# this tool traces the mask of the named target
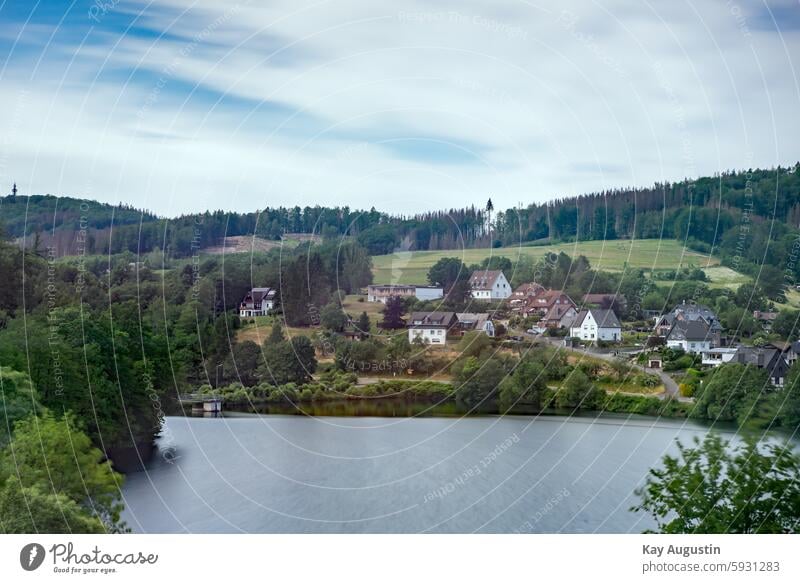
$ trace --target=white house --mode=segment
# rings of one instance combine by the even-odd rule
[[[419,339],[427,344],[443,346],[446,344],[447,334],[452,328],[458,324],[457,318],[455,312],[415,312],[411,314],[407,326],[409,343]]]
[[[666,346],[673,348],[682,348],[685,352],[695,354],[709,351],[713,343],[713,333],[703,319],[696,320],[675,320],[666,337]]]
[[[276,295],[276,290],[266,287],[260,287],[258,288],[253,288],[246,294],[239,307],[239,313],[240,317],[250,317],[266,315],[269,310],[273,309]]]
[[[471,289],[471,294],[473,299],[490,301],[504,299],[510,297],[513,289],[501,270],[479,270],[472,273],[469,281]]]
[[[701,361],[703,365],[715,367],[732,361],[736,357],[737,348],[733,347],[722,347],[720,348],[713,348],[701,351],[702,359]]]
[[[579,311],[575,318],[570,329],[570,336],[589,341],[595,341],[599,340],[615,342],[622,340],[621,324],[613,310],[603,309],[591,309]]]

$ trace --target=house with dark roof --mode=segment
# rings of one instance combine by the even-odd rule
[[[435,311],[431,312],[414,312],[410,315],[407,325],[409,343],[418,339],[427,344],[442,346],[446,345],[447,336],[458,324],[458,320],[455,312],[445,312]]]
[[[786,376],[790,367],[789,363],[786,361],[781,350],[775,347],[753,347],[739,346],[731,362],[754,366],[761,369],[766,369],[769,374],[770,383],[776,387],[780,387],[784,386]]]
[[[526,316],[538,315],[545,318],[554,306],[568,306],[576,308],[575,302],[564,292],[557,290],[545,290],[537,295],[526,298],[520,311]]]
[[[471,289],[472,299],[489,301],[494,300],[501,300],[510,297],[512,293],[511,286],[502,271],[498,270],[478,270],[472,273],[469,282]]]
[[[584,295],[582,299],[583,303],[587,308],[592,307],[604,309],[611,309],[617,312],[626,310],[627,304],[627,300],[624,295],[615,293],[590,293]]]
[[[252,289],[246,294],[239,307],[239,313],[240,317],[248,317],[263,316],[267,314],[274,306],[276,290],[268,287],[258,287]]]
[[[668,314],[666,314],[655,318],[655,325],[654,330],[657,336],[667,336],[677,321],[701,321],[707,326],[708,330],[707,336],[710,342],[710,347],[716,347],[722,345],[722,336],[723,328],[715,312],[706,306],[691,302],[684,302],[674,307]]]
[[[675,320],[670,330],[666,336],[666,346],[673,348],[680,348],[689,353],[695,354],[707,351],[712,348],[712,344],[710,328],[702,318],[697,320]]]
[[[570,328],[570,336],[593,342],[600,340],[605,341],[616,342],[622,340],[621,324],[617,316],[612,310],[592,308],[578,312]]]
[[[457,329],[463,334],[467,332],[474,331],[482,332],[491,337],[495,337],[495,328],[490,314],[486,313],[457,313],[456,317],[458,321]]]

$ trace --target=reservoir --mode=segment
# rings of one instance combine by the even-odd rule
[[[627,416],[405,416],[310,416],[302,414],[226,413],[222,418],[168,416],[158,450],[145,471],[128,474],[124,488],[124,519],[133,532],[160,533],[516,533],[638,533],[655,526],[648,515],[629,511],[638,499],[634,492],[665,453],[676,453],[675,438],[688,445],[694,437],[703,438],[708,427],[691,421]]]

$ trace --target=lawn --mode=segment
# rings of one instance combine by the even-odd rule
[[[468,265],[475,264],[490,256],[503,256],[515,261],[522,255],[539,258],[550,252],[564,252],[571,256],[586,255],[594,268],[609,271],[620,271],[626,268],[665,269],[674,269],[691,265],[710,268],[718,265],[719,259],[685,248],[678,241],[666,239],[646,239],[642,240],[627,240],[593,241],[536,246],[521,246],[490,249],[463,249],[457,250],[400,252],[390,255],[373,256],[373,266],[374,282],[379,284],[392,283],[425,284],[429,268],[443,257],[457,257]]]

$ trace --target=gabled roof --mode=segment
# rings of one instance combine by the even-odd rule
[[[701,319],[704,320],[711,330],[715,332],[723,329],[715,312],[705,305],[693,303],[683,303],[676,306],[667,314],[663,317],[670,326],[677,320],[685,320],[692,321]]]
[[[545,287],[540,284],[533,282],[527,282],[529,283],[524,283],[519,286],[513,291],[513,295],[519,297],[523,297],[534,296],[539,294],[545,291]]]
[[[413,312],[410,316],[408,323],[408,327],[450,327],[457,318],[454,312],[446,312],[434,311],[432,312]]]
[[[502,275],[502,271],[498,270],[477,270],[472,273],[469,282],[472,289],[483,290],[491,290],[498,278]]]
[[[670,330],[666,336],[667,340],[680,341],[705,341],[709,339],[710,335],[710,329],[703,319],[697,320],[676,320],[673,324]]]
[[[601,309],[590,309],[588,310],[581,310],[576,317],[572,325],[574,327],[578,327],[582,325],[585,318],[590,313],[597,324],[598,328],[621,328],[621,324],[613,310]]]
[[[560,321],[564,315],[575,308],[570,304],[554,304],[548,311],[546,315],[544,316],[543,320],[556,320]]]
[[[268,287],[258,287],[256,288],[252,288],[245,296],[242,303],[250,301],[255,302],[259,302],[266,298],[268,300],[273,298],[276,294],[276,290]]]
[[[489,313],[457,313],[456,316],[458,321],[462,328],[477,329],[483,328],[486,322],[492,318]]]
[[[762,348],[739,346],[732,361],[743,364],[756,366],[760,368],[767,368],[771,369],[780,364],[777,359],[782,359],[782,355],[780,350],[776,348]]]

